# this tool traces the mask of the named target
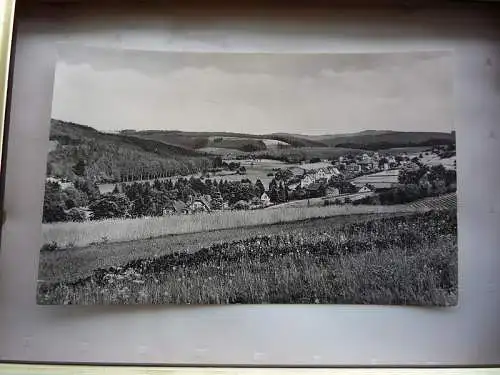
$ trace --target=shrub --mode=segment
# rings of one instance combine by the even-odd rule
[[[46,182],[45,186],[45,190],[43,208],[43,223],[57,222],[61,222],[66,220],[66,216],[64,211],[65,205],[63,196],[62,191],[58,183]]]
[[[47,223],[56,222],[63,222],[67,220],[66,215],[64,209],[64,205],[59,203],[56,203],[52,204],[44,204],[43,213],[43,222]]]
[[[248,202],[241,200],[234,204],[233,208],[239,210],[245,209],[249,209],[250,208],[250,204]]]
[[[82,222],[86,220],[86,214],[84,210],[80,208],[75,207],[66,211],[66,215],[67,221],[80,222]]]
[[[52,242],[50,243],[46,243],[43,245],[42,246],[40,250],[42,252],[48,252],[57,251],[59,248],[58,244],[56,242]]]
[[[92,212],[93,219],[119,218],[124,217],[128,215],[131,208],[131,203],[127,196],[123,194],[112,194],[103,197],[98,200],[93,202],[89,207]]]

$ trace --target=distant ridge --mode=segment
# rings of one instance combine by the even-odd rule
[[[100,132],[93,128],[83,125],[53,119],[54,124],[65,124],[73,127],[75,131],[91,133],[95,136],[117,140],[123,142],[140,144],[148,150],[155,146],[174,154],[190,156],[200,156],[199,150],[208,149],[223,149],[238,150],[244,152],[260,152],[274,148],[269,144],[269,140],[277,141],[274,147],[309,148],[347,148],[368,150],[422,146],[430,146],[438,144],[449,144],[455,142],[455,132],[425,132],[382,130],[376,130],[370,129],[358,132],[336,134],[314,135],[308,135],[279,132],[264,134],[254,134],[231,132],[199,132],[175,130],[139,130],[129,129],[111,132]],[[144,142],[133,141],[138,139]]]

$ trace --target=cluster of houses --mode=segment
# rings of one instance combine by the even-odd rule
[[[340,176],[341,174],[338,168],[335,167],[330,164],[322,163],[324,165],[309,164],[307,168],[301,167],[294,167],[289,170],[294,174],[288,185],[288,190],[293,191],[299,188],[306,189],[312,185],[317,183],[326,182],[335,176]]]
[[[400,156],[402,160],[398,162],[397,158],[393,155],[382,156],[377,152],[375,152],[371,155],[365,153],[354,158],[340,157],[333,164],[340,169],[346,171],[346,173],[353,174],[367,173],[393,169],[408,161],[406,153],[402,153]]]
[[[294,174],[287,185],[288,191],[295,191],[301,189],[313,194],[321,191],[323,197],[330,198],[337,198],[341,201],[349,200],[353,201],[373,195],[380,191],[392,188],[398,184],[400,170],[403,168],[420,168],[416,164],[412,162],[406,153],[402,153],[396,157],[393,155],[388,155],[380,156],[378,152],[374,152],[373,154],[369,155],[365,153],[354,157],[340,157],[333,161],[324,161],[320,163],[305,164],[289,169]],[[357,191],[342,195],[339,189],[328,185],[328,181],[333,177],[342,176],[343,179],[349,181]]]
[[[212,203],[215,198],[208,195],[202,195],[204,196],[192,197],[186,202],[178,200],[174,200],[167,203],[163,210],[163,215],[182,214],[192,214],[204,212],[211,212],[215,210],[214,206]],[[267,207],[272,205],[269,195],[265,191],[260,197],[256,197],[249,202],[241,200],[237,202],[230,208],[229,203],[225,201],[221,201],[218,209],[226,210],[231,208],[240,209],[258,209]]]
[[[413,163],[405,153],[401,153],[397,157],[392,155],[381,155],[376,152],[370,154],[365,153],[357,156],[340,157],[334,160],[326,160],[315,163],[304,163],[287,168],[288,176],[285,186],[288,192],[295,195],[295,199],[304,199],[299,197],[301,193],[308,197],[319,197],[338,200],[342,202],[353,201],[374,195],[379,192],[398,185],[400,170],[407,168],[420,168],[417,164]],[[265,208],[273,205],[269,192],[265,192],[249,201],[239,201],[230,206],[228,202],[224,201],[221,196],[213,196],[207,195],[192,197],[186,202],[175,200],[167,203],[163,209],[163,215],[176,214],[189,214],[201,212],[208,212],[221,209],[256,209]],[[330,185],[329,181],[336,177],[350,183],[354,191],[342,192],[336,187]],[[59,183],[63,190],[73,184],[69,181],[48,177],[46,181]],[[246,174],[239,165],[238,174]]]
[[[211,202],[212,198],[208,195],[204,195],[199,197],[193,198],[189,201],[185,203],[185,202],[178,200],[173,200],[168,202],[163,209],[163,215],[180,214],[188,214],[200,212],[209,212],[212,210],[211,206]]]
[[[319,163],[309,164],[307,168],[303,168],[299,167],[292,170],[294,176],[287,185],[288,190],[293,192],[300,189],[306,192],[311,196],[321,196],[329,198],[350,199],[361,199],[368,195],[373,194],[374,190],[373,187],[366,183],[361,186],[356,186],[357,190],[355,193],[345,194],[341,194],[339,188],[331,186],[328,183],[332,177],[340,177],[344,175],[339,169],[339,168],[329,163]]]

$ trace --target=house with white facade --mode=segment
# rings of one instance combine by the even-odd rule
[[[324,170],[326,169],[320,168],[322,169],[317,170],[315,174],[315,179],[321,179],[328,178],[328,173]]]
[[[338,176],[342,174],[341,173],[339,169],[335,167],[332,167],[331,170],[332,175]]]
[[[74,185],[72,182],[64,181],[58,178],[51,177],[47,177],[46,180],[47,182],[51,183],[55,183],[59,185],[62,191],[70,187],[74,187]]]
[[[265,192],[261,195],[260,199],[261,203],[265,206],[269,206],[271,203],[270,198],[266,192]]]
[[[301,188],[305,188],[309,186],[310,184],[314,183],[315,180],[313,176],[309,174],[307,176],[306,174],[302,180],[301,179],[300,186]]]
[[[366,185],[362,187],[358,190],[358,193],[371,193],[372,191],[372,189],[367,185]]]
[[[209,203],[202,198],[196,198],[188,205],[189,209],[193,212],[210,212],[211,210]]]

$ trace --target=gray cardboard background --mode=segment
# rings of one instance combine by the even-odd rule
[[[275,17],[243,15],[238,18],[192,15],[126,17],[116,13],[61,17],[57,19],[31,17],[19,22],[13,86],[11,120],[6,167],[5,223],[0,254],[0,360],[188,364],[301,365],[344,365],[487,364],[500,363],[500,200],[498,195],[500,184],[500,31],[495,24],[498,13],[474,10],[395,12],[387,14],[360,12],[337,12]],[[140,49],[214,51],[363,52],[441,49],[452,49],[455,55],[455,117],[457,134],[459,193],[459,262],[460,280],[459,307],[449,309],[367,306],[232,306],[210,307],[132,306],[57,307],[37,306],[35,300],[38,253],[41,243],[40,226],[56,42],[77,41],[92,45],[106,45]]]

